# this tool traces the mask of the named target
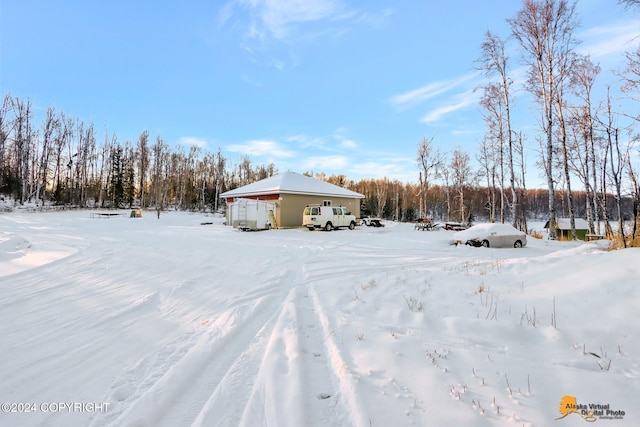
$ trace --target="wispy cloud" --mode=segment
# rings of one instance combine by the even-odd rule
[[[312,148],[323,151],[335,152],[336,151],[341,151],[341,149],[346,149],[353,150],[359,146],[356,142],[342,134],[343,129],[339,129],[333,134],[333,138],[337,141],[337,144],[328,137],[329,141],[321,137],[314,137],[302,134],[300,134],[288,137],[284,140],[287,144],[292,144],[300,148]]]
[[[231,18],[233,14],[233,8],[234,4],[231,2],[222,6],[218,12],[217,19],[219,27],[220,26],[222,26],[226,24]]]
[[[302,134],[292,136],[288,137],[285,140],[287,143],[294,144],[298,147],[303,148],[311,148],[309,147],[320,149],[324,148],[325,144],[323,139],[318,137],[310,137],[306,135]]]
[[[403,110],[414,107],[431,98],[444,94],[461,85],[473,79],[477,78],[479,72],[473,72],[454,79],[434,82],[414,90],[393,96],[388,101],[398,110]]]
[[[178,143],[182,145],[193,146],[197,147],[204,148],[207,144],[205,140],[200,138],[185,136],[187,137],[181,137],[178,141]]]
[[[358,144],[354,141],[345,135],[349,132],[347,128],[339,128],[334,131],[333,136],[339,143],[338,147],[342,149],[347,149],[352,150],[357,148]]]
[[[361,13],[357,19],[357,21],[364,24],[376,29],[381,29],[386,27],[389,21],[389,19],[393,14],[393,9],[387,8],[377,12],[365,12]]]
[[[392,13],[392,9],[370,10],[371,6],[366,3],[359,3],[357,8],[352,7],[347,0],[227,0],[226,4],[219,8],[217,19],[218,28],[231,31],[240,37],[239,42],[242,50],[257,63],[281,71],[298,66],[305,55],[304,50],[319,40],[338,40],[358,28],[367,28],[378,30],[385,28]]]
[[[303,168],[308,169],[315,169],[331,171],[334,170],[343,170],[349,165],[349,161],[348,157],[339,155],[334,155],[330,156],[313,156],[302,159],[302,164]]]
[[[228,151],[253,156],[270,156],[278,158],[288,158],[296,156],[294,152],[281,148],[279,142],[268,140],[252,140],[242,144],[234,144],[227,147]]]
[[[354,149],[358,147],[358,145],[355,141],[348,139],[343,139],[340,144],[341,146],[342,147],[348,149]]]
[[[640,26],[637,20],[627,20],[618,22],[613,25],[594,27],[584,31],[577,37],[584,41],[578,50],[584,54],[589,54],[592,58],[597,59],[609,55],[619,55],[624,52],[632,49],[640,43]]]
[[[359,163],[355,163],[349,170],[356,176],[370,178],[377,178],[394,177],[391,179],[397,179],[403,182],[410,182],[416,180],[417,167],[415,161],[411,160],[389,159],[388,161],[383,163],[375,161],[370,161]]]
[[[451,99],[445,104],[438,107],[428,112],[420,121],[427,124],[432,124],[441,120],[443,116],[448,114],[465,108],[471,105],[478,105],[481,95],[479,91],[469,90],[468,91],[458,94]]]
[[[270,39],[283,40],[292,36],[297,26],[306,23],[339,21],[352,17],[354,13],[346,8],[342,0],[307,0],[303,1],[281,0],[235,0],[221,8],[218,19],[221,24],[225,24],[231,18],[234,5],[250,13],[250,22],[248,26],[248,37],[255,39],[266,40]]]
[[[474,130],[470,130],[456,129],[458,130],[454,130],[450,133],[453,135],[471,135],[476,133],[476,131]]]

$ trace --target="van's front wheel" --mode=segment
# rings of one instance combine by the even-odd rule
[[[349,225],[349,229],[352,230],[354,230],[356,225],[354,221],[352,221]]]
[[[333,226],[331,222],[327,222],[325,226],[325,231],[331,231],[333,230]]]

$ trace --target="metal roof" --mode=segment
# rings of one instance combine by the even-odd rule
[[[560,230],[571,230],[570,220],[569,218],[556,218],[556,228]],[[581,218],[575,218],[575,230],[589,230],[588,224],[586,220]],[[544,228],[548,228],[549,223],[548,220],[545,224]]]
[[[315,178],[293,172],[285,172],[223,193],[219,196],[229,198],[278,194],[300,194],[324,196],[344,197],[353,198],[364,198],[364,195],[329,183]]]

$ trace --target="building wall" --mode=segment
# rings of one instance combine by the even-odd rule
[[[561,240],[571,240],[571,230],[561,230],[559,228],[557,234],[560,236]],[[576,229],[576,236],[578,240],[586,240],[586,235],[588,231],[589,230]]]
[[[326,200],[331,200],[332,206],[342,206],[347,207],[356,218],[360,218],[360,199],[352,198],[324,196],[303,195],[295,194],[280,194],[279,209],[277,209],[277,218],[279,227],[297,227],[302,226],[303,212],[306,206],[310,204],[322,204]]]
[[[332,206],[342,206],[347,207],[356,218],[360,218],[360,205],[361,199],[341,197],[292,194],[282,194],[278,195],[263,195],[256,197],[252,195],[251,199],[267,200],[275,202],[276,206],[276,210],[275,214],[278,227],[282,227],[289,228],[302,226],[303,212],[306,206],[310,204],[318,204],[322,205],[325,200],[331,200]],[[230,224],[229,219],[229,206],[227,206],[227,214],[228,224]],[[233,199],[226,200],[231,203]]]

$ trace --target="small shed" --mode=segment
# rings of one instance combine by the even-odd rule
[[[571,240],[571,224],[569,218],[556,218],[556,227],[558,238],[562,240]],[[586,236],[589,232],[588,224],[586,220],[581,218],[575,218],[575,227],[576,235],[577,239],[582,240],[586,240]],[[547,221],[544,226],[545,230],[549,228],[549,221]]]
[[[266,201],[274,203],[275,207],[273,227],[298,227],[302,226],[304,208],[309,204],[316,204],[336,206],[343,206],[349,209],[351,213],[360,219],[360,202],[364,195],[315,178],[293,172],[285,172],[221,194],[227,201],[227,223],[231,224],[231,212],[228,206],[240,199],[250,199]]]

